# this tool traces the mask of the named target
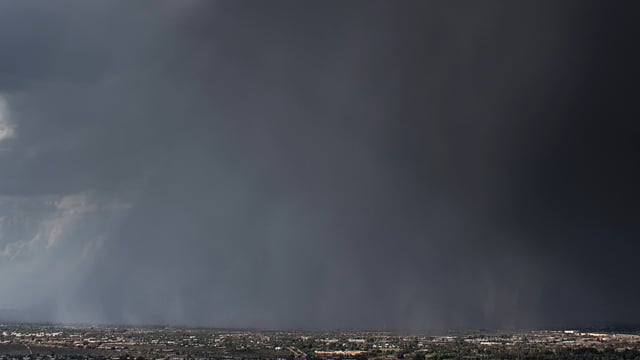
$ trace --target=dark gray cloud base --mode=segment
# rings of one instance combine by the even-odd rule
[[[638,183],[638,55],[633,39],[639,35],[631,11],[620,4],[556,3],[311,2],[8,2],[0,2],[0,308],[22,308],[36,319],[68,322],[157,323],[216,326],[421,329],[451,327],[573,326],[639,321],[636,256],[640,213]]]

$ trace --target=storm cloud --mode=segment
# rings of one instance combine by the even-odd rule
[[[619,4],[580,2],[364,2],[138,1],[87,2],[2,1],[0,9],[0,308],[18,309],[38,321],[288,328],[370,328],[393,329],[488,328],[599,325],[640,321],[636,257],[640,223],[638,93],[638,29],[631,10]]]

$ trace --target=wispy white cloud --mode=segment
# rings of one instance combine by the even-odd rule
[[[70,296],[90,267],[96,260],[110,236],[117,232],[121,221],[128,212],[131,204],[106,194],[91,192],[83,192],[66,195],[0,196],[0,287],[3,291],[3,295],[0,299],[0,308],[17,308],[24,309],[42,306],[37,300],[47,298],[66,304],[65,296]],[[28,283],[31,290],[26,293],[20,290]]]
[[[64,196],[0,196],[0,209],[6,214],[0,218],[0,256],[12,259],[35,254],[58,245],[61,241],[73,242],[80,246],[84,245],[73,239],[77,236],[77,231],[82,229],[82,238],[89,242],[91,237],[99,237],[103,226],[100,222],[108,219],[127,209],[131,205],[125,202],[111,199],[103,200],[99,195],[91,193],[78,193]],[[94,224],[96,232],[87,236],[86,222]]]
[[[14,137],[16,136],[15,130],[15,126],[11,120],[10,121],[8,106],[6,99],[0,94],[0,142],[7,139]]]

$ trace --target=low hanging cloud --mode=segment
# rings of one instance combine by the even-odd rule
[[[61,300],[73,295],[73,284],[94,262],[111,231],[124,217],[131,205],[102,194],[86,192],[69,195],[23,196],[0,196],[0,268],[0,286],[3,290],[3,297],[0,303],[0,308],[30,310],[43,308],[42,299],[48,299],[47,309],[51,307],[51,294],[58,294]],[[56,312],[65,308],[65,301],[55,302]],[[54,320],[49,316],[43,320]]]

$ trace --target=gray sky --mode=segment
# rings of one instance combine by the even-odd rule
[[[586,2],[384,2],[336,1],[298,2],[190,1],[0,1],[0,309],[19,309],[27,319],[44,321],[286,328],[364,328],[411,329],[595,325],[640,321],[636,257],[640,223],[637,108],[638,52],[631,41],[638,32],[631,10]]]

